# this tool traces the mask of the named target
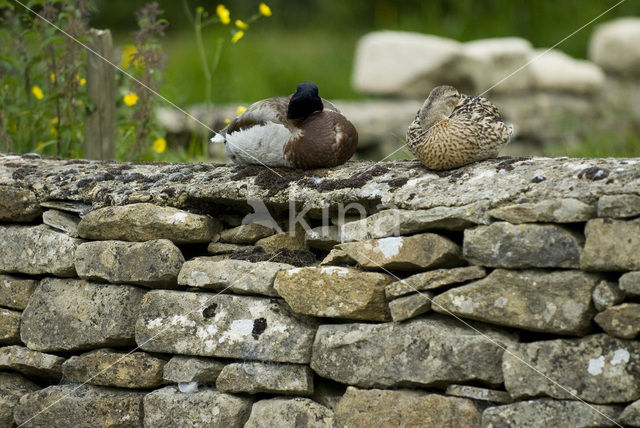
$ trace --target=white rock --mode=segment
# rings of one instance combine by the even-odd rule
[[[462,84],[469,79],[469,73],[463,70],[461,64],[466,59],[462,54],[462,45],[456,41],[431,35],[407,32],[382,31],[370,33],[361,38],[357,45],[354,63],[353,85],[358,91],[379,95],[400,95],[423,99],[433,87],[442,84]]]
[[[532,85],[532,77],[530,68],[525,66],[533,49],[531,43],[524,39],[513,37],[509,38],[496,38],[471,41],[464,44],[464,54],[479,64],[475,70],[478,87],[478,91],[482,92],[496,85],[491,91],[495,92],[527,91]]]
[[[605,76],[600,67],[593,63],[588,61],[575,59],[558,50],[551,50],[547,52],[543,50],[537,50],[531,54],[529,59],[531,62],[529,66],[533,79],[533,83],[536,89],[548,91],[576,93],[579,94],[592,94],[597,93],[601,90],[604,83]]]
[[[589,58],[608,72],[624,74],[640,74],[640,18],[632,17],[627,17],[614,20],[601,25],[596,28],[590,41],[588,56]]]

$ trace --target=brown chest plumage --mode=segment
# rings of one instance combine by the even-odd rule
[[[354,154],[358,140],[358,135],[354,126],[341,114],[331,111],[324,111],[315,113],[308,117],[295,122],[298,132],[284,147],[284,156],[296,168],[307,169],[333,167],[344,163]]]

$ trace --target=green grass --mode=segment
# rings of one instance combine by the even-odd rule
[[[268,97],[293,93],[298,82],[308,80],[316,82],[320,89],[320,95],[326,98],[354,98],[358,96],[351,88],[350,81],[353,57],[357,35],[347,35],[317,31],[299,31],[257,30],[250,29],[244,38],[236,44],[226,45],[217,71],[214,76],[214,104],[239,103],[248,103]],[[162,94],[180,106],[205,102],[203,91],[204,77],[192,33],[185,31],[165,40],[164,47],[169,59],[166,70],[166,78],[161,90]],[[205,35],[205,46],[214,46],[216,34],[208,31]],[[213,57],[213,47],[208,55]]]

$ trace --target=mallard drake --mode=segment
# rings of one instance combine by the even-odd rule
[[[332,167],[345,163],[353,154],[357,146],[358,134],[353,124],[346,119],[333,104],[319,97],[317,86],[311,82],[302,82],[297,87],[296,93],[288,97],[276,97],[258,101],[250,106],[210,140],[214,142],[226,142],[226,155],[234,162],[240,164],[260,164],[272,167],[287,167],[305,169]]]
[[[498,156],[499,151],[510,139],[513,129],[502,122],[498,109],[485,98],[461,94],[452,86],[438,86],[432,90],[407,131],[407,144],[412,153],[428,168],[436,170],[453,169],[477,161]]]

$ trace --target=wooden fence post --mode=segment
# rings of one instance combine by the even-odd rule
[[[85,125],[84,157],[88,159],[100,159],[104,160],[115,159],[115,70],[113,66],[95,54],[88,52],[87,59],[87,93],[93,105],[86,118]],[[107,30],[89,29],[92,40],[92,49],[103,57],[112,62],[114,55],[111,33]]]

